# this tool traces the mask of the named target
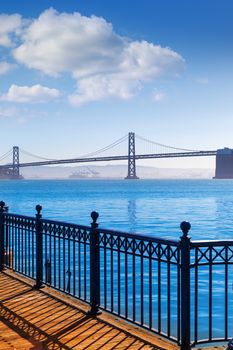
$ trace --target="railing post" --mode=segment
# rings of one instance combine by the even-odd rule
[[[190,237],[187,235],[191,227],[190,223],[185,221],[180,224],[181,231],[182,229],[183,234],[180,241],[181,253],[181,350],[191,350],[190,339]]]
[[[41,288],[43,279],[43,249],[42,230],[42,225],[41,220],[42,216],[41,213],[42,207],[41,205],[37,205],[35,209],[36,209],[37,213],[36,214],[36,283],[34,287],[36,289],[37,289]]]
[[[3,271],[4,265],[4,256],[5,252],[4,245],[4,210],[5,204],[2,200],[0,203],[0,272]]]
[[[99,310],[100,298],[100,261],[99,240],[99,236],[97,220],[99,216],[100,215],[96,212],[94,210],[91,214],[92,221],[91,225],[90,238],[90,302],[91,308],[88,314],[94,316],[99,314],[102,312]]]

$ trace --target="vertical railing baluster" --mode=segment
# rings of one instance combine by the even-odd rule
[[[47,258],[45,264],[45,278],[46,284],[50,284],[51,286],[51,260],[50,262],[49,258]]]
[[[209,341],[213,340],[212,339],[212,296],[213,298],[212,291],[212,247],[209,247]]]
[[[15,234],[17,238],[17,252],[18,256],[16,257],[18,258],[17,265],[17,271],[20,272],[20,256],[21,258],[20,249],[20,236],[19,221],[17,217],[14,222],[14,226]]]
[[[107,282],[108,284],[107,275],[107,251],[106,247],[107,243],[106,234],[104,234],[104,264],[104,281],[103,279],[104,286],[104,308],[107,308],[107,300],[108,302],[107,293]]]
[[[31,265],[30,267],[31,261],[31,253],[30,238],[31,238],[30,235],[30,230],[27,226],[27,243],[28,255],[27,268],[28,274],[31,278]]]
[[[125,318],[128,318],[128,250],[127,252],[128,246],[128,241],[126,237],[125,242]]]
[[[181,279],[180,264],[180,251],[178,247],[177,256],[177,342],[180,343],[180,332],[181,314],[180,316],[181,296],[180,298],[181,292],[180,290],[181,286]]]
[[[158,331],[160,334],[161,330],[161,250],[162,248],[160,242],[157,247],[158,251],[157,271],[158,271],[157,279],[158,279],[157,285],[158,291],[157,290],[158,296],[158,300],[157,298],[158,305],[157,309],[158,315]]]
[[[52,261],[53,263],[52,254],[52,225],[49,225],[49,231],[48,229],[49,237],[49,259],[51,266],[51,272],[52,270]],[[50,283],[52,284],[52,272],[51,275],[51,279]]]
[[[151,330],[152,326],[152,316],[153,312],[152,301],[152,291],[153,293],[152,286],[152,253],[152,243],[150,242],[148,243],[149,249],[149,256],[148,254],[149,260],[149,327]]]
[[[87,233],[85,233],[84,236],[84,242],[83,247],[84,253],[83,251],[84,255],[83,254],[84,261],[84,300],[88,299],[87,298],[87,252],[86,254],[87,250]]]
[[[24,266],[26,276],[28,272],[27,266],[29,258],[28,256],[28,252],[27,239],[27,229],[25,224],[25,228],[24,232],[25,236],[24,238],[25,242],[24,241],[25,249],[25,263]]]
[[[80,299],[81,296],[81,231],[79,231],[78,238],[79,236],[78,241],[78,295]]]
[[[68,257],[67,255],[68,263],[68,268],[67,272],[66,272],[68,276],[68,280],[67,287],[66,289],[68,293],[70,293],[71,279],[71,274],[72,276],[71,271],[71,244],[70,246],[71,238],[71,229],[69,226],[68,231],[68,239],[67,243],[68,247]]]
[[[132,280],[133,286],[133,303],[132,301],[133,307],[133,322],[135,322],[136,318],[136,262],[135,264],[136,256],[136,242],[134,238],[132,241],[133,248],[132,263],[132,276],[133,282]]]
[[[141,246],[140,244],[141,249],[140,254],[140,307],[141,305],[140,310],[141,318],[140,323],[143,327],[144,323],[144,263],[143,254],[144,246],[144,242],[145,241],[141,240]]]
[[[194,296],[194,341],[197,342],[198,340],[198,250],[199,249],[195,248],[195,268],[194,293],[195,293]]]
[[[0,203],[0,271],[2,271],[4,267],[4,257],[5,253],[4,244],[4,208],[5,204],[2,200]]]
[[[36,283],[34,287],[36,289],[37,289],[41,288],[43,279],[43,245],[42,228],[42,224],[41,220],[42,216],[41,213],[42,207],[41,205],[37,205],[36,208],[37,213],[36,216]]]
[[[57,234],[57,227],[58,226],[54,225],[54,229],[53,244],[53,265],[54,263],[53,270],[53,284],[55,287],[56,289],[57,285],[57,259],[56,255],[57,251],[57,246],[56,242]]]
[[[117,286],[118,294],[118,302],[117,300],[118,308],[118,313],[120,316],[121,312],[121,267],[120,260],[121,262],[120,246],[121,240],[119,236],[117,239],[117,267],[117,282],[118,288]]]
[[[20,272],[23,273],[24,273],[24,258],[25,260],[24,253],[24,229],[23,225],[24,219],[20,219],[22,220],[18,220],[18,232],[20,232],[20,263]]]
[[[59,225],[58,230],[58,288],[61,289],[61,228]]]
[[[180,227],[183,233],[180,241],[181,255],[181,350],[191,350],[190,341],[190,284],[190,237],[188,237],[188,233],[191,227],[190,223],[185,221],[181,223]]]
[[[32,275],[33,279],[35,276],[35,232],[34,234],[33,229],[31,229],[30,233],[32,236],[32,244],[31,242],[32,248],[31,247],[32,252]]]
[[[63,246],[63,289],[65,292],[66,288],[66,230],[65,226],[63,226],[62,233],[63,233],[62,236],[63,240],[62,238]]]
[[[171,266],[170,262],[171,256],[170,258],[171,253],[171,249],[169,245],[167,247],[167,333],[168,337],[170,337],[171,327]]]
[[[75,297],[76,293],[76,249],[75,251],[76,246],[75,231],[75,229],[73,229],[72,238],[73,236],[72,244],[73,242],[73,294]]]
[[[14,226],[13,221],[12,219],[11,225],[12,237],[13,237],[12,239],[13,249],[14,255],[14,259],[13,270],[17,270],[17,246],[16,235]]]
[[[110,276],[111,292],[111,312],[115,311],[114,310],[114,273],[113,256],[113,244],[111,239],[110,248],[111,246],[110,251]]]
[[[91,308],[89,312],[90,315],[95,315],[93,316],[100,314],[99,306],[100,302],[100,259],[99,240],[99,236],[97,220],[99,216],[100,215],[96,212],[94,210],[91,214],[92,221],[91,225],[90,240],[90,302]]]
[[[224,319],[225,323],[225,340],[229,339],[228,338],[228,248],[229,247],[225,246],[225,315]]]

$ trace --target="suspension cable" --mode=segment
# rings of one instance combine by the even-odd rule
[[[21,148],[20,147],[20,152],[25,155],[26,155],[39,159],[43,160],[54,161],[59,160],[57,159],[52,159],[40,156],[27,151]]]
[[[8,157],[12,154],[12,149],[11,149],[8,151],[0,157],[0,161],[1,161]]]
[[[74,158],[85,158],[93,156],[106,151],[113,148],[117,146],[123,142],[127,139],[128,135],[126,135],[117,140],[105,147],[97,150],[97,151],[80,156]],[[40,156],[27,151],[21,148],[20,147],[20,152],[25,155],[26,155],[39,159],[51,161],[58,161],[61,159],[52,159]]]
[[[128,135],[126,135],[121,138],[117,140],[113,143],[103,148],[91,153],[81,156],[80,158],[84,158],[92,156],[97,154],[100,153],[104,152],[115,147],[125,141],[128,137]]]
[[[157,146],[159,146],[171,149],[181,151],[185,151],[196,152],[200,150],[197,150],[183,148],[179,148],[172,146],[170,146],[163,144],[152,141],[138,135],[135,135],[137,139],[141,139],[139,140],[144,141],[148,143],[153,144]]]

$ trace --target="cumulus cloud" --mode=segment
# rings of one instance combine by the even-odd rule
[[[139,91],[145,82],[154,80],[164,75],[174,77],[178,75],[184,61],[180,55],[169,48],[164,48],[145,41],[132,41],[116,34],[113,30],[112,25],[102,18],[94,16],[88,17],[83,16],[78,13],[70,14],[64,13],[60,14],[53,9],[49,9],[32,22],[24,32],[22,44],[14,50],[14,56],[17,61],[26,65],[27,67],[37,69],[48,75],[55,76],[65,72],[70,73],[77,82],[77,91],[69,99],[72,104],[79,105],[92,101],[102,100],[109,97],[116,97],[122,99],[129,99]]]
[[[88,102],[102,100],[109,97],[113,97],[118,98],[123,100],[127,100],[132,97],[140,88],[140,84],[133,80],[131,81],[121,79],[115,75],[97,75],[86,78],[80,80],[78,84],[78,88],[75,94],[69,96],[69,100],[72,105],[79,106]]]
[[[119,98],[125,100],[130,98],[139,92],[145,83],[155,80],[163,76],[170,77],[177,77],[184,64],[184,60],[178,53],[167,47],[162,47],[146,41],[133,41],[115,33],[111,24],[99,17],[93,16],[87,17],[77,13],[70,14],[66,13],[59,13],[52,8],[42,13],[38,18],[31,21],[25,29],[21,38],[21,44],[13,50],[14,58],[20,63],[25,65],[29,68],[36,69],[48,75],[55,77],[63,73],[69,73],[77,82],[77,90],[69,98],[71,103],[78,106],[87,102],[101,100],[111,97]]]
[[[27,86],[19,86],[12,84],[7,93],[1,96],[1,100],[10,102],[25,103],[41,103],[50,101],[55,99],[59,97],[60,93],[57,89],[53,89],[39,85]]]
[[[5,14],[1,14],[0,17],[0,24],[1,22],[0,29],[0,45],[6,47],[11,47],[13,43],[13,39],[14,35],[20,34],[20,32],[22,24],[22,19],[20,15],[18,14],[9,15]]]
[[[5,74],[15,67],[15,65],[4,61],[0,61],[0,75]]]
[[[44,12],[28,26],[23,35],[23,44],[14,50],[14,57],[20,62],[31,68],[37,69],[51,76],[55,76],[63,72],[71,72],[77,77],[83,77],[92,74],[110,71],[114,70],[119,61],[117,56],[121,54],[124,44],[124,40],[113,32],[111,24],[107,23],[104,19],[95,16],[85,17],[78,13],[71,14],[63,13],[60,14],[52,8]]]

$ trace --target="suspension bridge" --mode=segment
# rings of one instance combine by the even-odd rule
[[[118,161],[127,161],[128,165],[128,172],[125,179],[138,179],[136,172],[136,161],[144,159],[192,157],[215,156],[216,160],[215,178],[233,178],[233,150],[228,148],[213,150],[195,150],[175,147],[166,145],[146,139],[130,131],[129,134],[117,140],[109,145],[94,152],[81,156],[72,158],[60,159],[51,159],[36,155],[22,149],[17,146],[0,156],[0,163],[5,162],[11,157],[11,161],[5,164],[0,164],[0,179],[19,179],[23,177],[20,174],[20,168],[62,164],[83,163]],[[120,145],[124,145],[127,141],[127,146],[123,154],[111,155],[106,155],[106,151],[111,151]],[[148,152],[136,152],[136,142],[141,142],[154,147]],[[21,156],[29,156],[37,159],[34,161],[26,161],[20,162]]]

